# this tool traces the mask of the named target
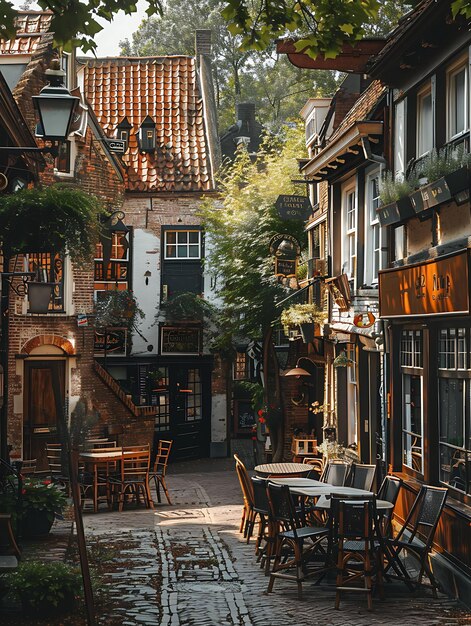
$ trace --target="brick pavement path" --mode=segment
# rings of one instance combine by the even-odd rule
[[[232,464],[224,460],[175,465],[167,479],[174,505],[158,504],[155,513],[146,511],[91,515],[85,515],[86,533],[98,535],[111,532],[116,537],[127,532],[145,543],[136,556],[137,570],[131,569],[121,575],[118,593],[135,594],[138,610],[126,614],[123,624],[151,624],[161,626],[302,626],[313,624],[320,626],[361,626],[402,624],[406,626],[454,626],[471,623],[465,613],[460,613],[456,602],[443,596],[436,600],[425,590],[411,595],[402,584],[386,585],[386,600],[375,598],[373,612],[366,611],[366,598],[346,595],[339,612],[334,609],[334,594],[332,589],[316,587],[311,583],[304,583],[304,600],[297,600],[295,584],[280,580],[275,583],[275,593],[264,595],[268,580],[255,562],[253,543],[246,545],[238,532],[241,509],[241,497]],[[153,587],[145,581],[154,570],[147,570],[142,561],[146,554],[161,571],[160,610],[156,611],[157,598]]]

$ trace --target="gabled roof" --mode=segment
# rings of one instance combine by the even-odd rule
[[[50,27],[52,16],[52,12],[18,11],[18,15],[16,19],[17,29],[16,37],[10,40],[0,39],[0,54],[4,55],[21,54],[30,55],[34,53],[42,42]],[[47,39],[52,41],[52,35],[49,34]]]
[[[129,138],[129,148],[122,158],[127,168],[127,190],[138,192],[208,191],[213,188],[208,142],[205,130],[203,103],[198,84],[195,59],[187,56],[168,56],[164,57],[86,59],[84,67],[84,93],[107,137],[115,137],[118,124],[126,117],[132,127]],[[139,149],[136,135],[143,121],[148,116],[154,120],[156,132],[156,149],[154,153],[142,153]]]

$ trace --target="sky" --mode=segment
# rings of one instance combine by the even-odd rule
[[[132,33],[136,31],[141,22],[146,16],[145,11],[148,5],[145,0],[138,0],[137,5],[137,12],[130,16],[124,14],[121,10],[111,23],[101,20],[97,20],[103,25],[103,29],[95,38],[97,44],[96,57],[113,56],[118,56],[120,49],[119,42],[127,38],[131,38]],[[13,4],[18,8],[23,4],[24,0],[15,0]],[[30,7],[34,11],[40,8],[33,2]],[[93,56],[89,52],[87,56]]]

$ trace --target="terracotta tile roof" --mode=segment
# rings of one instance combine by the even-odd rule
[[[127,189],[131,191],[147,192],[162,191],[206,191],[212,188],[209,153],[203,115],[203,104],[198,87],[195,58],[183,56],[144,58],[87,59],[84,70],[84,92],[107,136],[115,138],[118,123],[126,117],[131,126],[128,151],[122,158],[127,167]],[[136,133],[147,115],[155,122],[156,134],[156,149],[154,153],[141,153],[138,148]]]
[[[15,54],[25,54],[30,55],[37,51],[39,44],[43,41],[45,33],[48,33],[50,27],[52,16],[52,12],[41,12],[19,11],[16,21],[18,30],[16,37],[10,40],[0,39],[0,54],[6,55]]]
[[[328,144],[334,141],[353,125],[357,122],[367,120],[382,96],[387,91],[387,87],[378,80],[374,80],[363,92],[349,111],[345,116],[340,124],[328,140]]]

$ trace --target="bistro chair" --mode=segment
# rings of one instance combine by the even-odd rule
[[[383,513],[381,517],[382,537],[391,537],[392,530],[391,525],[394,508],[397,500],[402,483],[401,479],[394,476],[386,475],[377,494],[377,499],[387,501],[393,503],[393,508]]]
[[[267,486],[268,482],[266,479],[254,476],[251,479],[253,490],[254,503],[253,504],[253,511],[259,515],[259,528],[255,546],[256,550],[257,561],[261,561],[261,567],[265,567],[265,574],[269,574],[270,560],[272,558],[275,535],[275,525],[270,514],[270,509],[267,492]]]
[[[324,462],[323,458],[304,457],[303,462],[305,464],[312,465],[312,472],[308,475],[309,479],[315,476],[315,479],[320,479],[323,473],[324,469]]]
[[[50,480],[65,487],[69,492],[70,486],[70,479],[67,470],[63,467],[65,459],[63,457],[62,444],[58,443],[46,443],[46,453],[48,464]]]
[[[143,447],[136,446],[134,450],[129,447],[125,450],[123,447],[123,452],[120,462],[120,469],[119,476],[109,476],[107,482],[107,495],[109,508],[111,509],[114,503],[118,502],[118,509],[121,513],[126,498],[132,495],[133,499],[138,503],[141,495],[142,495],[147,508],[153,508],[153,503],[150,492],[149,483],[150,451],[149,445]]]
[[[331,504],[331,518],[333,541],[337,551],[336,568],[337,568],[335,609],[339,609],[342,592],[366,593],[368,609],[372,610],[372,592],[373,588],[372,579],[375,572],[378,586],[382,597],[382,566],[377,543],[375,498],[371,497],[360,500],[346,500],[332,495]]]
[[[433,540],[448,492],[447,488],[436,487],[425,485],[420,490],[402,527],[395,538],[386,538],[385,540],[387,562],[386,567],[386,573],[391,567],[399,577],[410,586],[421,586],[424,574],[428,576],[434,597],[437,597],[438,586],[429,563],[429,558]],[[419,562],[419,571],[416,580],[412,580],[406,566],[400,557],[404,551],[414,557]]]
[[[240,528],[239,530],[247,540],[247,544],[250,539],[249,531],[256,516],[256,514],[253,509],[254,501],[253,488],[246,467],[237,454],[234,454],[234,458],[236,462],[236,470],[243,497],[243,507]]]
[[[165,480],[169,457],[173,442],[173,440],[160,440],[158,446],[156,457],[153,466],[153,468],[149,474],[150,480],[154,480],[158,502],[161,503],[160,486],[163,490],[170,506],[172,504],[166,484]]]
[[[331,485],[336,486],[345,486],[346,481],[350,467],[350,465],[343,461],[329,460],[326,465],[323,473],[320,480]]]
[[[361,489],[367,491],[372,491],[374,481],[376,472],[376,465],[370,465],[353,463],[352,470],[351,487]]]
[[[308,577],[325,572],[325,567],[314,568],[309,572],[306,563],[311,560],[316,553],[326,554],[322,544],[323,540],[328,538],[329,530],[325,527],[306,526],[302,517],[298,512],[287,485],[279,485],[268,482],[267,491],[271,517],[277,527],[273,567],[270,576],[267,593],[272,592],[275,580],[279,578],[293,581],[297,583],[298,598],[302,599],[302,582]],[[289,573],[289,569],[294,569],[294,573]]]

